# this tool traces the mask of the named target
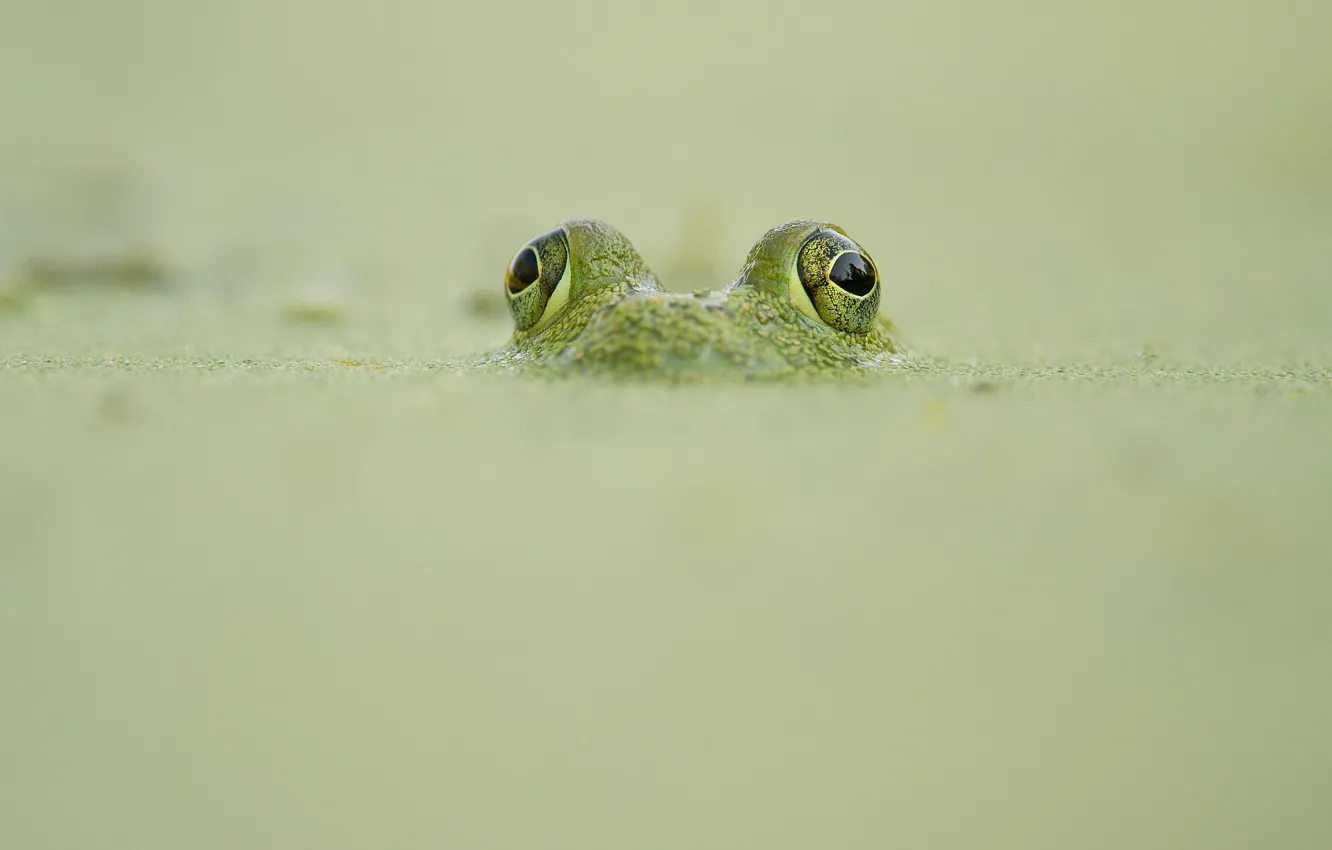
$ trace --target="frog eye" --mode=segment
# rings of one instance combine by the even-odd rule
[[[563,228],[557,228],[532,239],[517,252],[506,270],[505,292],[518,331],[538,330],[551,320],[568,299],[570,284],[570,272],[568,236]]]
[[[804,241],[797,252],[794,265],[805,298],[797,292],[791,292],[792,302],[805,313],[835,329],[850,333],[865,333],[873,328],[877,316],[881,292],[880,281],[876,266],[866,252],[850,238],[834,229],[824,227],[814,231]]]

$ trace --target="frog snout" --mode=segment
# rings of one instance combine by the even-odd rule
[[[734,320],[727,311],[693,296],[663,293],[625,298],[604,308],[581,334],[571,356],[585,366],[616,371],[645,369],[663,373],[678,373],[708,367],[715,361],[727,359],[724,353],[731,348]]]

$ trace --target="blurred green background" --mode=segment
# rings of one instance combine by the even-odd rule
[[[166,293],[53,291],[0,310],[0,848],[461,847],[1328,847],[1332,758],[1327,621],[1332,404],[1326,381],[1332,313],[1332,8],[1325,3],[547,3],[77,2],[0,0],[0,275],[30,260],[144,246],[180,274]],[[1169,364],[1208,380],[1004,383],[982,394],[945,379],[890,379],[871,388],[684,388],[535,384],[431,369],[440,360],[503,343],[509,322],[478,307],[521,242],[568,216],[604,217],[625,231],[672,289],[724,283],[765,228],[792,217],[830,217],[869,249],[886,278],[885,307],[918,351],[979,363]],[[1304,376],[1240,381],[1249,367]]]
[[[1325,3],[981,3],[828,5],[714,2],[647,7],[592,3],[323,5],[292,2],[181,4],[5,1],[0,47],[1,155],[6,195],[48,192],[54,178],[121,172],[137,184],[134,227],[171,256],[204,263],[220,244],[295,239],[370,260],[377,300],[436,325],[446,320],[434,298],[478,282],[491,287],[517,244],[563,217],[607,218],[631,236],[653,265],[668,266],[691,217],[707,216],[721,281],[735,271],[749,246],[769,226],[793,217],[830,217],[865,243],[891,280],[887,306],[919,347],[950,356],[1103,355],[1120,343],[1196,347],[1216,359],[1327,353],[1329,226],[1332,207],[1332,64],[1323,48],[1331,14]]]

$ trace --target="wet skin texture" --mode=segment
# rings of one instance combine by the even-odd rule
[[[608,224],[593,220],[570,220],[528,242],[515,255],[506,273],[505,292],[517,327],[509,346],[482,359],[477,365],[552,375],[600,375],[633,379],[702,380],[841,379],[881,372],[895,362],[900,349],[892,336],[892,324],[877,314],[882,285],[870,256],[833,223],[795,220],[772,229],[752,248],[736,279],[720,290],[668,294],[626,238]]]

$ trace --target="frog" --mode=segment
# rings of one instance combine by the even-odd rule
[[[597,219],[569,219],[527,241],[515,252],[504,273],[503,293],[515,326],[507,346],[482,357],[477,365],[510,372],[559,376],[596,376],[626,379],[663,379],[670,382],[794,380],[815,381],[863,377],[889,370],[905,355],[892,322],[879,312],[883,283],[871,255],[834,222],[798,219],[771,228],[754,244],[735,278],[720,288],[668,293],[628,239],[611,225]]]

